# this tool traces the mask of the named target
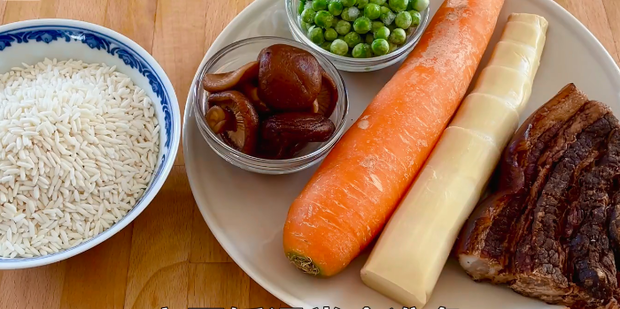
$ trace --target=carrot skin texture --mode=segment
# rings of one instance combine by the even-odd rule
[[[341,272],[378,236],[422,166],[463,99],[497,24],[497,18],[505,0],[446,0],[438,10],[418,44],[393,77],[377,95],[322,163],[290,208],[283,232],[284,253],[305,257],[314,265],[318,273],[313,274],[322,277],[331,277]]]

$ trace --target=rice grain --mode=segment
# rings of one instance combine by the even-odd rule
[[[90,64],[75,60],[63,61],[46,59],[34,65],[24,64],[0,76],[0,258],[26,258],[52,254],[80,244],[108,229],[131,210],[150,184],[159,154],[159,126],[153,103],[144,90],[135,85],[129,77],[104,64]]]

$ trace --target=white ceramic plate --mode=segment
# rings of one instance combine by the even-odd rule
[[[374,309],[403,308],[399,304],[366,287],[359,278],[359,271],[368,255],[361,256],[341,274],[331,279],[317,279],[303,274],[287,262],[282,249],[282,229],[289,206],[313,173],[314,169],[287,176],[266,176],[245,172],[226,163],[211,150],[198,131],[191,110],[186,109],[183,141],[187,172],[193,193],[202,214],[217,239],[237,264],[264,288],[291,306],[308,308],[328,306],[346,309],[361,309],[368,306]],[[509,14],[515,12],[535,13],[546,17],[550,23],[547,45],[535,83],[529,107],[524,111],[523,120],[567,84],[573,82],[593,99],[608,103],[617,115],[620,110],[620,71],[610,56],[590,32],[571,15],[551,0],[506,0],[497,28],[481,67],[485,65],[489,54],[497,41]],[[441,307],[466,309],[515,308],[554,308],[541,302],[523,297],[505,288],[472,282],[454,261],[450,261],[444,271],[427,308]],[[291,37],[287,24],[283,0],[256,0],[225,29],[206,55],[203,63],[216,51],[237,40],[251,36],[268,35]],[[396,66],[373,73],[343,73],[350,95],[351,109],[349,125],[356,120],[370,101],[396,71]],[[431,0],[433,14],[442,1]]]

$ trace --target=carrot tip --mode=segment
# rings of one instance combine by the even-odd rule
[[[321,273],[319,267],[314,264],[311,258],[299,255],[295,253],[287,253],[287,257],[292,264],[306,274],[317,276]]]

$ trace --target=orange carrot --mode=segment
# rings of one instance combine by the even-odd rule
[[[320,277],[330,277],[340,272],[374,240],[388,220],[441,135],[465,95],[495,28],[504,0],[446,0],[438,10],[419,43],[393,77],[378,94],[360,117],[326,158],[290,208],[283,232],[283,241],[285,253],[290,261],[303,272]]]

